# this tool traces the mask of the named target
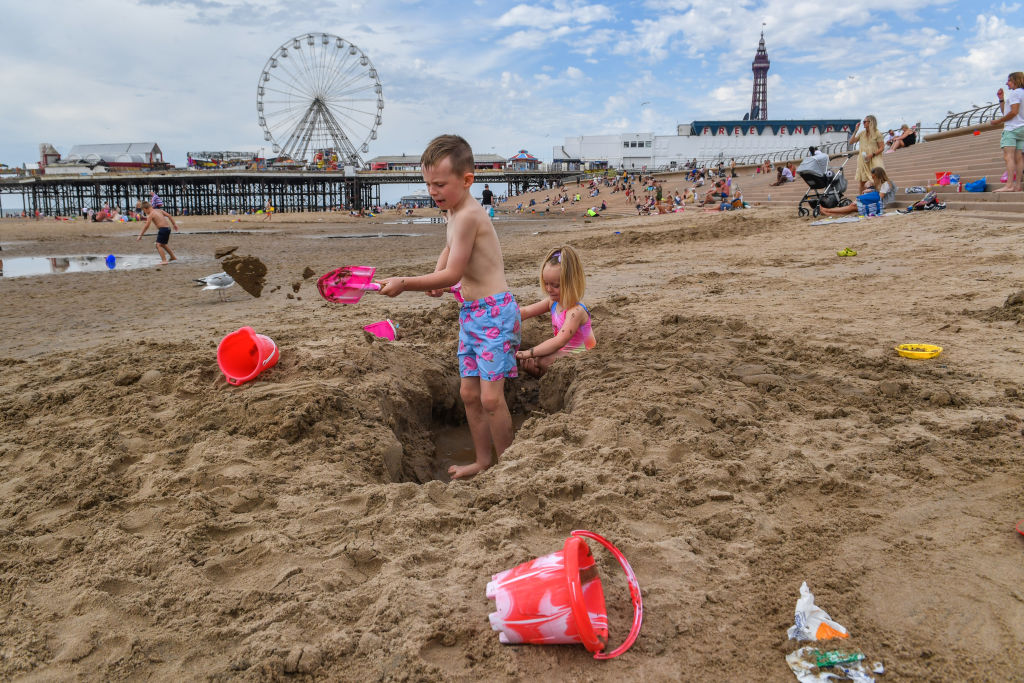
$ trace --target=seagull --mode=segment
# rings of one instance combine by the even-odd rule
[[[225,300],[222,290],[234,285],[235,283],[234,279],[225,272],[221,272],[193,280],[197,286],[204,285],[203,290],[217,290],[221,301]]]

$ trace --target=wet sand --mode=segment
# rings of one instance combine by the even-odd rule
[[[0,668],[3,679],[461,680],[794,680],[783,658],[800,645],[785,638],[802,580],[853,637],[842,644],[886,665],[886,680],[1012,680],[1024,666],[1024,538],[1012,530],[1024,514],[1024,344],[1022,223],[931,212],[814,228],[787,208],[722,214],[698,212],[626,219],[498,220],[509,283],[523,304],[539,300],[538,262],[553,245],[572,244],[584,259],[597,348],[558,362],[547,377],[510,382],[506,395],[522,426],[498,465],[470,481],[446,483],[433,441],[465,422],[457,388],[455,301],[408,293],[391,300],[371,293],[350,307],[324,302],[310,277],[343,265],[374,265],[380,277],[430,272],[443,242],[443,224],[393,225],[397,217],[275,216],[272,222],[189,217],[170,241],[179,261],[162,267],[0,279],[4,332],[0,345]],[[484,587],[492,574],[559,548],[575,528],[591,529],[617,544],[634,565],[646,601],[644,629],[633,650],[611,662],[595,662],[582,647],[503,647],[488,624]],[[132,226],[2,220],[2,257],[155,253],[149,240],[136,244]],[[282,349],[278,365],[242,388],[227,385],[215,362],[218,341],[244,324],[272,338]],[[226,303],[191,280],[223,270],[214,253],[232,247],[267,266],[261,297],[230,287]],[[612,645],[624,639],[632,615],[624,579],[614,560],[594,545],[609,607]],[[946,350],[932,361],[901,359],[892,348],[903,341],[939,344]],[[401,324],[401,341],[370,341],[360,328],[387,317]],[[551,333],[546,320],[526,322],[523,343],[533,345]],[[400,233],[422,236],[332,239],[328,235]]]

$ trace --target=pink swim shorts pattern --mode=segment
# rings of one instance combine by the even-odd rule
[[[460,312],[459,359],[461,377],[472,377],[477,376],[486,381],[495,381],[506,378],[514,378],[518,376],[515,354],[521,344],[521,317],[518,304],[510,291],[472,301],[465,301],[461,306]]]

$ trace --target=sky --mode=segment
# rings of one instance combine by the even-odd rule
[[[525,148],[545,162],[566,137],[635,132],[674,135],[678,124],[700,119],[738,119],[749,110],[752,86],[751,63],[763,28],[771,66],[768,79],[768,118],[857,118],[873,112],[884,129],[920,120],[927,129],[947,114],[990,102],[1010,71],[1024,70],[1024,21],[1019,4],[872,0],[834,5],[813,0],[640,0],[636,2],[545,0],[521,3],[490,0],[132,0],[0,0],[4,39],[0,44],[0,162],[13,166],[38,161],[38,143],[48,142],[65,156],[76,143],[158,142],[168,162],[183,166],[188,151],[266,149],[256,110],[256,84],[267,60],[296,35],[330,33],[356,45],[370,57],[383,85],[383,119],[364,159],[377,155],[418,154],[435,134],[460,133],[478,152],[510,156]]]

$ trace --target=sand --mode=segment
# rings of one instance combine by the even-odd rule
[[[508,280],[521,302],[538,300],[537,262],[553,245],[572,244],[585,262],[597,349],[556,363],[549,376],[509,382],[507,397],[522,426],[498,465],[471,481],[447,483],[434,454],[433,435],[463,423],[455,359],[456,303],[410,292],[392,300],[371,293],[350,307],[320,300],[309,277],[342,265],[374,265],[381,276],[430,272],[442,243],[443,226],[281,214],[271,223],[190,217],[171,241],[179,262],[149,269],[0,279],[4,331],[0,346],[0,679],[459,680],[794,680],[783,658],[799,645],[786,639],[801,581],[807,581],[819,604],[852,633],[848,646],[886,664],[886,680],[1012,680],[1024,666],[1024,538],[1012,530],[1023,515],[1022,223],[934,212],[813,228],[787,208],[720,214],[697,212],[625,219],[499,220]],[[502,646],[488,624],[485,586],[491,574],[557,549],[576,527],[601,533],[624,550],[643,588],[645,620],[637,645],[616,661],[597,662],[580,646]],[[150,252],[127,226],[0,220],[2,257]],[[278,365],[242,388],[227,385],[214,362],[218,340],[244,324],[272,338],[282,349]],[[237,291],[230,302],[193,288],[191,280],[221,270],[214,253],[232,247],[267,266],[261,298]],[[613,646],[624,639],[632,613],[622,573],[604,551],[597,553],[609,606]],[[939,344],[946,350],[932,361],[903,360],[892,348],[903,341]],[[387,317],[401,324],[400,342],[369,341],[361,326]],[[536,344],[551,332],[546,320],[524,324],[525,344]],[[417,237],[328,239],[326,235],[417,232]]]

